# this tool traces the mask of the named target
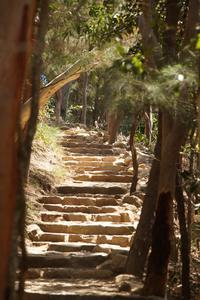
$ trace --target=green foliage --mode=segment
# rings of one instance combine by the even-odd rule
[[[196,48],[198,50],[200,50],[200,32],[197,37]]]
[[[115,1],[117,4],[107,5],[105,0],[102,2],[94,3],[90,7],[89,13],[90,17],[86,25],[86,32],[90,41],[90,45],[94,46],[96,45],[99,47],[112,40],[117,38],[122,39],[124,34],[131,34],[135,31],[136,25],[136,18],[139,12],[138,7],[137,1]]]
[[[169,110],[172,113],[176,113],[177,111],[187,117],[190,117],[194,112],[194,107],[193,103],[195,94],[197,90],[198,84],[197,74],[195,70],[185,65],[178,64],[176,65],[171,65],[167,66],[160,70],[158,74],[152,79],[147,81],[144,85],[144,89],[145,95],[150,102],[154,105],[162,107]],[[181,101],[181,107],[178,103],[180,104]]]
[[[40,141],[44,143],[47,146],[54,150],[58,149],[57,138],[58,140],[59,129],[56,127],[51,126],[47,124],[44,122],[39,122],[38,124],[36,133],[35,138],[36,141]]]

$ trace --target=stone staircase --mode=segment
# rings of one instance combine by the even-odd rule
[[[142,297],[130,295],[130,291],[120,290],[114,276],[124,272],[127,257],[132,237],[137,225],[139,214],[140,198],[127,195],[132,177],[132,171],[130,167],[130,158],[124,143],[117,143],[113,146],[103,143],[103,137],[96,132],[83,131],[78,133],[74,130],[64,130],[60,138],[64,151],[63,160],[67,169],[71,169],[72,178],[62,185],[57,187],[57,195],[41,197],[38,201],[42,207],[39,223],[28,226],[28,234],[33,243],[28,249],[28,269],[26,285],[26,299],[112,299],[143,299]],[[132,290],[139,285],[132,277]]]

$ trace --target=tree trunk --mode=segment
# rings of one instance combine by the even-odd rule
[[[152,123],[152,109],[150,105],[148,108],[148,109],[145,110],[145,134],[148,141],[148,145],[149,144],[151,143],[152,129],[153,124]]]
[[[143,295],[151,295],[155,296],[164,297],[166,290],[166,284],[168,269],[168,264],[170,252],[171,230],[172,205],[173,199],[172,194],[169,190],[169,192],[161,192],[159,195],[158,203],[155,222],[153,227],[152,246],[152,250],[148,262],[147,274],[143,291]]]
[[[178,216],[180,229],[181,239],[181,250],[182,270],[182,299],[185,300],[190,300],[191,293],[190,292],[190,260],[189,245],[188,232],[186,222],[185,211],[185,207],[184,202],[185,202],[182,185],[182,181],[180,176],[177,171],[176,180],[176,192],[175,194],[177,205]]]
[[[160,168],[160,179],[159,186],[158,203],[155,221],[153,228],[152,245],[152,249],[149,258],[146,278],[143,291],[144,295],[151,295],[163,297],[165,296],[170,251],[173,227],[173,198],[175,191],[176,165],[181,145],[183,144],[187,132],[186,128],[179,118],[177,116],[177,120],[174,121],[174,125],[172,129],[167,135],[162,148]],[[166,125],[164,122],[163,127]]]
[[[112,144],[116,141],[117,135],[121,120],[121,115],[120,117],[119,112],[108,112],[108,140],[109,144]]]
[[[17,0],[13,1],[0,1],[0,24],[0,41],[1,45],[0,50],[0,80],[0,134],[2,142],[0,144],[0,232],[0,299],[5,299],[6,295],[6,274],[8,274],[8,263],[11,247],[11,239],[15,213],[18,179],[18,163],[16,139],[17,125],[19,118],[20,102],[23,83],[25,75],[31,41],[32,29],[32,13],[35,5],[34,1],[28,2],[25,0]]]
[[[158,123],[158,135],[156,144],[154,152],[155,157],[153,161],[149,177],[146,194],[144,198],[142,209],[139,222],[137,227],[127,260],[126,269],[127,273],[133,274],[133,275],[141,277],[143,274],[146,261],[149,250],[151,244],[152,230],[155,217],[156,202],[158,190],[158,180],[154,179],[159,177],[160,164],[161,148],[162,133],[161,122],[161,115],[160,113]]]
[[[61,115],[63,120],[66,121],[67,109],[68,111],[69,103],[70,89],[71,83],[67,84],[65,87],[64,86],[62,90],[64,95],[63,94],[63,99],[61,105]]]
[[[82,116],[81,120],[84,125],[88,124],[87,123],[87,93],[88,79],[88,75],[87,73],[83,73],[81,77],[82,81]]]
[[[135,142],[134,139],[137,126],[137,118],[135,114],[134,113],[132,121],[132,125],[130,137],[130,143],[129,141],[130,146],[130,150],[132,154],[133,173],[132,182],[130,190],[130,195],[134,193],[136,190],[138,179],[138,168],[137,151],[135,146]]]
[[[99,100],[99,83],[97,80],[96,87],[96,93],[94,101],[94,105],[93,116],[93,126],[95,126],[95,122],[97,121],[98,117],[98,106],[99,102],[98,104]]]
[[[61,88],[56,94],[56,102],[55,113],[56,125],[58,126],[60,125],[61,111],[61,107],[63,98],[63,94]]]

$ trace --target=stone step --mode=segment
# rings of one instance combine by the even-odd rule
[[[97,155],[116,155],[122,153],[123,153],[121,149],[121,151],[117,149],[109,149],[89,148],[85,147],[75,148],[68,148],[66,147],[64,148],[65,152],[70,153],[73,155],[74,155],[74,153],[86,155],[86,154]]]
[[[99,143],[90,142],[90,143],[86,141],[80,142],[82,141],[77,142],[69,141],[61,141],[61,145],[64,147],[71,148],[84,148],[105,149],[111,149],[113,148],[112,145],[107,144]]]
[[[97,234],[104,235],[131,235],[135,229],[133,225],[130,223],[117,224],[109,222],[84,222],[79,224],[75,222],[60,222],[59,224],[55,223],[53,224],[49,222],[41,222],[37,224],[41,229],[44,232],[57,233],[74,234],[93,235]]]
[[[121,254],[128,255],[130,247],[122,247],[118,245],[104,244],[99,244],[97,245],[93,243],[76,242],[76,243],[71,242],[65,243],[67,242],[33,242],[33,246],[38,247],[44,246],[46,247],[46,251],[53,251],[65,253],[70,252],[82,252],[80,251],[98,253],[98,252],[103,253],[101,252],[106,253],[111,254],[109,253],[117,254]]]
[[[44,293],[43,290],[38,292],[38,290],[35,292],[31,291],[31,287],[30,290],[26,292],[25,293],[25,300],[151,300],[154,298],[140,296],[136,295],[130,295],[132,296],[121,294],[123,295],[115,294],[117,293],[111,294],[105,294],[105,292],[100,295],[96,294],[97,295],[85,293],[84,295],[81,289],[82,294],[75,294],[73,290],[71,293],[65,291],[61,293],[60,289],[56,294],[55,292],[49,293],[48,292]],[[46,286],[48,285],[47,283]]]
[[[40,216],[41,216],[41,220],[44,222],[51,222],[70,221],[77,221],[81,222],[90,221],[99,222],[97,221],[110,222],[130,222],[132,221],[130,216],[128,212],[112,213],[111,213],[89,214],[80,212],[74,213],[63,213],[53,212],[55,213],[49,212],[42,212]]]
[[[72,234],[68,236],[68,242],[78,242],[91,243],[98,244],[106,244],[117,245],[123,247],[129,247],[132,235],[126,235],[128,236],[122,235],[124,236],[118,235],[112,235],[114,236],[106,235],[84,235]]]
[[[65,185],[57,187],[57,189],[58,193],[63,194],[75,194],[79,193],[98,194],[105,194],[109,195],[124,194],[127,192],[127,188],[125,185],[125,187],[114,185],[111,186],[95,185],[93,182],[87,185],[80,185],[76,184],[69,186]]]
[[[109,270],[105,269],[87,268],[80,269],[82,268],[75,269],[77,268],[44,268],[40,269],[36,268],[29,268],[28,271],[26,275],[26,279],[36,279],[40,278],[47,279],[65,279],[74,278],[72,279],[79,278],[92,278],[97,279],[109,278],[113,276],[113,272]]]
[[[121,172],[129,170],[124,166],[123,165],[119,165],[105,166],[107,165],[102,166],[100,165],[95,167],[93,166],[84,166],[74,165],[73,168],[74,171],[79,172],[96,172],[96,171],[100,172],[104,172],[108,171],[111,172],[115,172],[116,175],[116,172]]]
[[[125,165],[121,161],[117,163],[117,161],[114,165],[113,162],[101,161],[81,161],[71,160],[73,161],[68,161],[64,164],[67,166],[72,166],[89,167],[98,167],[102,168],[107,167],[105,168],[109,168],[113,169],[111,168],[116,165],[120,166],[124,166],[125,168]]]
[[[60,267],[65,268],[82,268],[84,267],[89,268],[93,268],[104,262],[108,257],[108,254],[104,253],[66,253],[64,254],[60,252],[55,253],[57,252],[51,253],[48,252],[44,253],[37,254],[31,253],[29,253],[27,257],[27,262],[28,268],[45,268],[49,267],[58,268]]]
[[[75,161],[73,160],[80,161],[96,161],[100,162],[98,161],[109,162],[113,162],[119,157],[117,156],[102,156],[98,157],[94,156],[83,156],[85,155],[80,156],[76,155],[78,156],[72,156],[68,155],[63,157],[63,161]]]
[[[116,182],[127,183],[132,182],[132,176],[128,175],[100,175],[86,174],[84,175],[78,175],[73,177],[74,180],[85,181],[94,181],[99,182],[97,181],[106,182]]]
[[[126,170],[126,169],[122,171],[118,171],[116,175],[116,171],[108,170],[104,170],[94,171],[86,172],[88,171],[79,172],[80,174],[93,175],[112,175],[110,176],[114,175],[127,176],[131,176],[131,177],[133,176],[133,172],[129,170]]]
[[[61,140],[71,140],[69,141],[74,140],[76,141],[80,139],[85,140],[90,140],[94,139],[94,137],[101,140],[102,138],[103,137],[98,137],[98,135],[97,134],[93,135],[91,135],[88,133],[80,134],[82,133],[70,133],[64,132],[61,137]]]
[[[46,210],[50,211],[61,212],[80,212],[90,214],[96,213],[94,214],[109,213],[114,213],[118,211],[116,207],[117,206],[104,206],[100,207],[94,206],[86,206],[82,205],[78,206],[71,205],[73,206],[63,206],[60,204],[44,204],[43,206]]]
[[[81,193],[77,193],[75,196],[72,192],[72,194],[68,194],[65,196],[49,195],[51,196],[43,196],[37,199],[41,203],[53,203],[51,204],[62,203],[60,202],[64,199],[70,199],[68,200],[75,199],[79,199],[83,201],[86,199],[109,199],[121,199],[123,195],[113,195],[107,194],[109,195],[103,194],[99,194]]]
[[[99,244],[104,244],[117,245],[123,247],[129,247],[132,235],[102,235],[104,234],[95,235],[89,234],[91,235],[77,234],[67,234],[53,233],[49,233],[43,232],[45,233],[40,233],[39,235],[31,236],[32,240],[32,241],[39,242],[64,242],[68,243],[69,242],[71,243],[80,242],[92,244],[91,243],[98,245]]]
[[[25,300],[90,300],[147,300],[154,299],[151,297],[145,297],[136,295],[136,290],[141,289],[142,285],[141,280],[133,279],[131,285],[133,289],[134,294],[119,289],[120,280],[118,284],[117,279],[113,278],[107,279],[109,278],[103,279],[101,277],[101,280],[92,278],[87,279],[81,278],[64,280],[58,279],[49,279],[47,280],[38,278],[38,280],[30,279],[26,282],[25,295]],[[123,283],[123,278],[120,282]]]
[[[99,198],[98,196],[97,198],[91,197],[78,197],[74,196],[62,197],[51,196],[49,197],[44,197],[39,199],[38,201],[42,204],[60,204],[64,206],[65,205],[73,205],[78,206],[76,205],[95,206],[113,206],[122,204],[122,200],[117,199],[108,196],[108,198],[104,197]]]

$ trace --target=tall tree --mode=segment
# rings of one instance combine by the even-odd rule
[[[5,299],[6,295],[6,274],[8,274],[8,262],[11,245],[11,238],[14,221],[14,213],[16,205],[18,178],[18,163],[16,138],[17,126],[19,118],[21,93],[26,70],[27,62],[30,53],[31,41],[33,26],[33,17],[35,10],[35,1],[22,0],[0,1],[0,8],[1,15],[0,22],[0,41],[1,45],[0,50],[0,58],[1,62],[0,67],[0,75],[1,79],[0,86],[0,135],[3,142],[0,143],[0,215],[0,241],[1,245],[0,252],[0,299]]]

